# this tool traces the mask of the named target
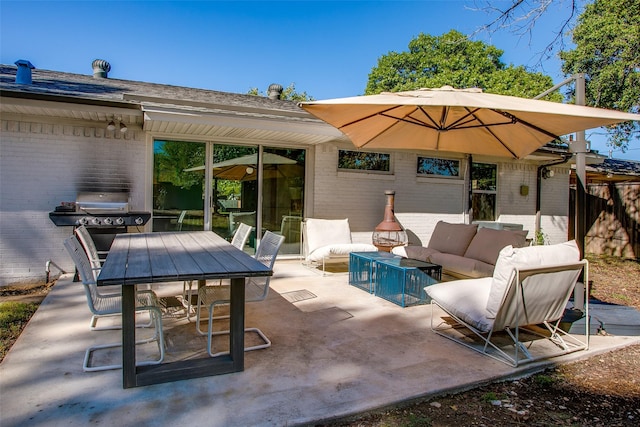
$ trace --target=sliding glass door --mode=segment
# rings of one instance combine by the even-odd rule
[[[301,254],[300,237],[300,228],[303,212],[305,165],[305,150],[244,145],[174,141],[154,141],[153,231],[211,230],[230,240],[241,222],[254,228],[244,250],[252,254],[255,250],[257,241],[266,230],[285,235],[285,240],[280,254]]]
[[[205,185],[204,176],[205,154],[206,144],[178,141],[154,141],[153,204],[153,231],[173,231],[202,230],[204,226],[204,197]]]
[[[212,192],[211,229],[218,234],[230,240],[241,222],[254,228],[248,240],[246,250],[251,253],[255,251],[258,202],[258,147],[221,144],[213,144],[212,153]]]
[[[285,236],[285,240],[280,250],[280,254],[301,254],[300,236],[301,222],[303,215],[305,164],[305,149],[295,149],[269,148],[265,147],[262,154],[263,173],[262,186],[262,204],[261,208],[262,228]]]

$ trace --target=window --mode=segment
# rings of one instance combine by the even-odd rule
[[[339,150],[338,155],[338,169],[385,172],[390,172],[390,154],[367,152],[344,150]]]
[[[478,221],[494,221],[496,217],[497,181],[497,165],[493,164],[477,163],[473,163],[471,176],[472,184],[472,198],[473,220]]]
[[[440,177],[460,177],[460,161],[458,160],[424,157],[418,157],[417,168],[417,175],[428,175]]]

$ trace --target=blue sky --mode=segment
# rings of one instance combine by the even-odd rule
[[[305,92],[317,100],[359,95],[364,92],[368,75],[380,56],[392,51],[405,51],[411,39],[421,33],[440,35],[454,29],[470,35],[491,19],[472,1],[255,1],[62,1],[0,0],[0,63],[12,64],[19,59],[28,59],[37,68],[91,75],[91,62],[97,58],[108,60],[112,67],[109,77],[241,93],[255,87],[264,93],[271,83],[294,84],[298,92]],[[503,62],[531,67],[539,66],[539,55],[558,29],[563,18],[562,1],[559,6],[537,22],[532,37],[520,37],[506,31],[493,34],[481,33],[474,38],[496,46],[504,51]],[[557,82],[564,80],[558,59],[550,58],[535,71],[543,71]],[[594,148],[605,154],[609,151],[600,136],[587,132]],[[640,149],[633,146],[626,153],[614,152],[614,157],[640,159]],[[499,6],[509,3],[503,0],[493,2]]]

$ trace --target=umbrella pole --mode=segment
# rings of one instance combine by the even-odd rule
[[[467,197],[467,212],[468,224],[472,224],[473,220],[473,185],[472,178],[473,162],[473,158],[471,154],[467,154],[467,188],[468,192]]]
[[[586,192],[586,154],[588,149],[584,131],[580,131],[576,133],[575,150],[572,146],[572,152],[574,150],[576,157],[576,239],[580,253],[582,259],[585,255],[586,221],[587,203]],[[576,105],[585,105],[585,73],[580,73],[575,75],[576,87]],[[577,285],[574,291],[574,301],[584,301],[584,298],[579,294],[585,290]],[[580,306],[577,309],[584,310],[584,307]],[[580,279],[584,282],[584,277]]]

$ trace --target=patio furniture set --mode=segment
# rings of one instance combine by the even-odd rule
[[[83,227],[77,227],[73,236],[65,240],[64,244],[77,266],[93,316],[91,322],[93,327],[98,317],[119,314],[122,318],[122,342],[91,347],[85,353],[84,369],[88,371],[123,368],[123,387],[127,388],[240,371],[244,370],[244,352],[270,346],[268,338],[257,328],[244,328],[245,302],[260,301],[266,298],[275,260],[284,238],[270,232],[265,233],[254,258],[214,233],[205,231],[191,232],[135,233],[117,235],[102,266],[97,258],[90,260],[94,253],[89,239],[85,248],[76,236],[84,233]],[[197,324],[199,324],[203,308],[209,311],[207,352],[213,357],[177,361],[164,363],[165,349],[161,311],[155,293],[151,290],[138,290],[136,285],[145,284],[163,285],[178,281],[198,281]],[[91,354],[97,350],[122,346],[122,365],[90,366]],[[141,326],[154,326],[154,335],[150,339],[136,341],[136,317],[137,313],[149,313],[151,323]],[[157,340],[159,359],[136,362],[136,345]],[[229,334],[229,352],[212,353],[211,336],[221,334]],[[244,348],[244,331],[256,332],[265,341],[264,345]],[[230,329],[213,333],[212,321],[229,317]],[[214,317],[214,307],[229,304],[229,316]],[[102,294],[101,289],[119,287],[111,294]],[[207,280],[215,281],[215,285],[207,286]],[[220,282],[224,279],[231,281],[226,286]],[[183,289],[187,294],[189,285],[185,284]]]
[[[269,347],[272,343],[259,328],[244,328],[244,302],[266,300],[274,262],[285,237],[266,232],[253,258],[241,250],[252,227],[238,228],[233,244],[209,231],[120,234],[114,241],[103,265],[98,258],[90,236],[83,227],[76,228],[74,236],[65,240],[65,246],[76,264],[92,314],[90,328],[95,331],[98,318],[120,314],[122,318],[122,342],[93,346],[87,349],[83,366],[86,371],[122,368],[124,388],[241,371],[244,367],[244,352]],[[532,340],[552,341],[564,353],[588,348],[589,322],[585,322],[586,341],[581,341],[559,327],[563,313],[579,279],[588,284],[587,262],[579,260],[579,251],[574,241],[559,245],[518,248],[509,244],[500,249],[490,276],[439,283],[445,267],[436,263],[376,250],[353,251],[363,246],[347,242],[345,236],[350,232],[347,220],[306,220],[306,232],[325,230],[324,240],[311,238],[311,248],[322,249],[320,259],[347,256],[349,260],[349,284],[404,307],[432,302],[431,328],[434,332],[516,367],[522,359],[537,360],[530,348]],[[164,362],[165,346],[162,328],[162,316],[156,295],[151,289],[137,289],[140,284],[160,285],[178,281],[184,281],[183,292],[190,313],[193,281],[197,281],[196,330],[207,337],[208,358]],[[495,237],[495,230],[484,231],[472,225],[438,223],[427,248],[404,247],[405,254],[430,259],[465,259],[470,249],[457,247],[462,235],[472,245],[476,238],[492,237],[488,246],[500,245],[505,241]],[[90,366],[92,353],[102,349],[122,346],[122,365]],[[158,359],[136,361],[136,344],[158,342]],[[212,338],[217,335],[229,335],[229,351],[213,351]],[[136,342],[136,327],[154,327],[154,336]],[[255,332],[264,343],[245,347],[244,332]],[[213,331],[213,321],[229,318],[229,330]],[[493,340],[504,333],[510,340],[509,346],[514,355]],[[215,316],[213,312],[218,305],[230,305],[229,316]],[[148,313],[149,323],[136,325],[136,314]],[[209,326],[204,332],[199,325],[206,308]],[[330,242],[336,234],[344,239],[334,247]],[[461,332],[460,325],[472,332],[473,338]],[[522,237],[522,232],[503,236]],[[436,307],[444,311],[445,317],[436,311]],[[222,279],[229,279],[229,284],[223,285]],[[588,317],[588,301],[584,312]]]

